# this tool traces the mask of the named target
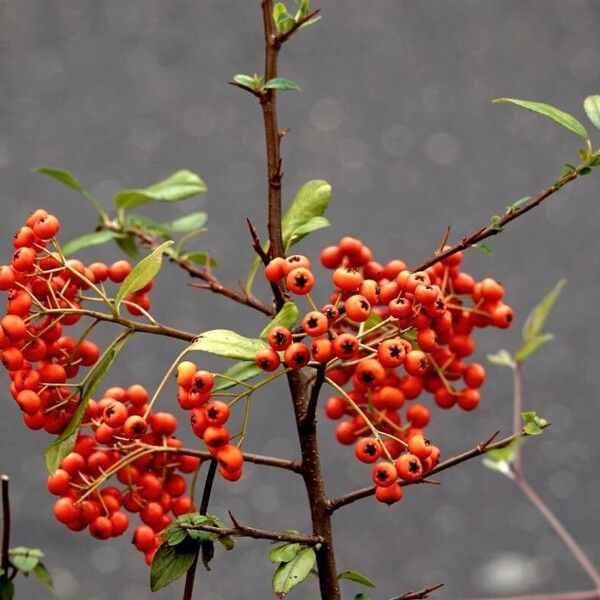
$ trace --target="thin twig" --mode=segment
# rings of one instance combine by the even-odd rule
[[[441,583],[436,585],[429,587],[419,591],[409,591],[399,596],[394,597],[392,600],[422,600],[428,598],[430,593],[439,589],[445,585]]]
[[[295,23],[287,32],[278,36],[280,43],[283,43],[289,40],[292,35],[303,25],[315,17],[320,13],[320,9],[318,9],[306,15],[297,21]]]
[[[9,562],[10,529],[11,523],[9,492],[9,477],[6,475],[2,475],[1,478],[2,510],[2,520],[3,524],[2,537],[2,542],[0,558],[0,565],[5,574],[8,572]]]

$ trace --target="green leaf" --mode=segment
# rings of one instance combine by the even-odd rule
[[[264,86],[265,89],[270,89],[286,91],[301,91],[301,89],[296,82],[288,79],[282,78],[273,78],[266,82]]]
[[[263,371],[256,364],[254,361],[244,361],[233,364],[229,369],[227,369],[223,375],[241,382],[244,382],[259,375]],[[238,385],[235,381],[230,381],[229,379],[221,378],[217,375],[219,380],[214,387],[214,391],[222,391]]]
[[[478,249],[482,252],[482,253],[488,256],[493,256],[493,252],[489,245],[482,243],[476,243],[471,246]]]
[[[122,283],[119,288],[115,297],[115,308],[118,311],[121,304],[124,299],[142,288],[157,275],[162,265],[163,252],[174,243],[170,240],[165,242],[156,248],[136,265]]]
[[[68,242],[62,247],[62,251],[65,256],[69,256],[86,248],[103,244],[115,238],[123,238],[124,235],[114,231],[108,230],[102,230],[95,232],[89,233],[73,239]]]
[[[164,224],[158,223],[148,217],[140,215],[130,214],[123,219],[123,227],[125,230],[140,231],[157,235],[169,235],[169,230],[168,223]]]
[[[370,600],[369,596],[363,593],[359,593],[355,595],[354,600]]]
[[[247,75],[241,74],[237,74],[233,77],[233,81],[243,86],[247,87],[251,89],[256,89],[256,79]]]
[[[584,101],[584,109],[589,119],[593,124],[596,128],[600,129],[600,95],[591,95],[586,97]]]
[[[14,584],[8,579],[6,575],[2,575],[0,578],[0,600],[13,600],[14,596]]]
[[[201,556],[202,562],[206,570],[209,571],[211,570],[209,564],[214,556],[214,543],[211,541],[204,541],[201,545]]]
[[[548,293],[542,300],[530,313],[523,326],[522,333],[523,340],[527,342],[538,336],[541,332],[544,325],[549,316],[554,305],[566,283],[566,279],[560,279],[551,292]]]
[[[354,571],[345,571],[337,575],[339,579],[344,579],[356,582],[367,587],[375,588],[376,586],[374,582],[370,579],[364,575],[358,572]]]
[[[297,19],[304,17],[309,13],[310,7],[310,0],[295,0],[297,8],[298,13],[296,16]]]
[[[176,546],[182,542],[188,537],[186,529],[182,528],[180,523],[177,521],[167,527],[167,528],[164,532],[164,541],[170,546]]]
[[[530,196],[526,196],[522,198],[514,202],[514,203],[507,207],[507,212],[512,212],[516,211],[520,209],[524,206],[530,201],[532,197]]]
[[[282,220],[282,232],[284,244],[286,251],[291,245],[296,243],[306,235],[306,226],[315,217],[322,217],[327,209],[331,198],[331,188],[330,184],[322,180],[312,180],[304,184],[297,192],[290,206]]]
[[[84,188],[73,174],[69,171],[54,167],[44,166],[40,166],[33,169],[33,172],[43,174],[48,176],[68,187],[79,192],[82,192]]]
[[[204,332],[189,346],[188,351],[203,351],[218,355],[227,358],[248,361],[254,361],[257,352],[267,347],[267,343],[262,340],[244,337],[231,330],[216,329]]]
[[[189,252],[191,253],[186,253],[180,256],[188,261],[201,266],[205,267],[208,265],[215,268],[219,266],[219,264],[210,254],[203,252]]]
[[[161,202],[173,202],[185,200],[205,192],[207,188],[204,182],[193,172],[186,170],[180,170],[165,179],[143,189],[137,189],[123,190],[117,193],[114,198],[114,202],[117,208],[126,210],[138,206],[154,201]]]
[[[508,477],[512,477],[511,466],[514,460],[515,451],[522,442],[524,438],[517,438],[502,448],[493,449],[487,451],[483,459],[483,463],[486,467],[496,471]]]
[[[543,433],[543,429],[548,425],[548,421],[538,416],[535,411],[530,411],[521,413],[524,424],[523,430],[529,435],[539,435]]]
[[[498,231],[502,231],[501,218],[499,215],[493,215],[490,219],[490,223],[489,227],[494,230]]]
[[[545,103],[537,102],[508,98],[499,98],[492,101],[496,103],[511,103],[531,111],[547,117],[586,140],[590,137],[583,125],[573,116],[557,108]]]
[[[273,564],[281,563],[285,563],[289,562],[295,558],[303,547],[298,543],[285,543],[271,549],[269,553],[269,559]]]
[[[298,30],[300,30],[310,26],[314,24],[322,19],[322,15],[317,15],[312,18],[307,21],[306,21],[301,25],[299,26]]]
[[[519,349],[515,351],[514,357],[517,362],[523,362],[527,358],[534,353],[543,345],[553,340],[555,335],[548,333],[544,333],[531,338],[522,345]]]
[[[9,550],[9,557],[12,564],[16,569],[25,575],[28,575],[38,564],[44,555],[42,551],[38,549],[32,549],[24,547],[18,547]]]
[[[176,546],[170,546],[163,542],[154,556],[151,567],[150,576],[150,587],[153,592],[157,591],[167,586],[184,575],[194,561],[199,548],[199,544],[188,538],[186,541]]]
[[[267,325],[260,334],[260,339],[266,339],[271,330],[278,326],[282,326],[290,330],[296,323],[299,315],[299,311],[294,302],[286,302],[282,308]]]
[[[319,229],[326,228],[330,226],[330,222],[325,217],[319,216],[315,216],[303,225],[299,226],[294,232],[290,241],[290,246],[295,244],[307,235]]]
[[[291,561],[287,563],[283,563],[278,567],[273,576],[272,585],[274,591],[278,597],[282,598],[309,575],[316,562],[316,555],[313,548],[305,548]]]
[[[49,590],[53,590],[53,581],[52,577],[50,573],[46,567],[42,562],[38,562],[38,563],[33,570],[34,574],[43,585]]]
[[[205,226],[208,218],[208,215],[204,212],[195,212],[164,224],[165,226],[170,232],[182,234],[201,229]]]
[[[277,2],[273,7],[273,20],[276,24],[277,32],[280,34],[287,32],[295,23],[294,19],[288,12],[286,5],[281,2]]]
[[[120,238],[116,238],[115,240],[120,249],[128,256],[135,259],[139,255],[135,239],[133,236],[129,235],[126,237]]]
[[[79,427],[86,410],[88,402],[112,366],[116,358],[132,333],[121,335],[95,365],[88,375],[88,384],[83,392],[77,408],[67,426],[63,431],[46,449],[44,455],[46,467],[49,473],[53,474],[59,467],[63,459],[73,450],[79,431]]]
[[[487,357],[488,361],[493,364],[498,366],[502,366],[512,368],[516,365],[510,353],[506,350],[502,349],[494,354],[488,354]]]

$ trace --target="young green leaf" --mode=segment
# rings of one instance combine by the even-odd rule
[[[272,548],[269,553],[269,560],[275,564],[289,562],[295,558],[302,549],[302,546],[298,543],[286,543]]]
[[[54,167],[44,166],[40,166],[33,169],[33,172],[43,174],[48,176],[68,187],[76,191],[81,192],[84,188],[73,174],[68,171]]]
[[[256,82],[255,78],[242,74],[237,74],[233,77],[233,81],[245,87],[252,89],[256,89]]]
[[[538,350],[543,345],[553,340],[554,339],[554,335],[550,333],[544,333],[535,336],[526,341],[520,348],[515,351],[514,357],[517,362],[522,362]]]
[[[280,599],[286,596],[293,588],[304,580],[310,573],[316,562],[316,556],[313,548],[305,548],[291,561],[280,565],[275,572],[272,581],[272,586],[275,593]]]
[[[548,425],[548,421],[538,416],[535,411],[528,411],[521,414],[524,424],[523,428],[525,432],[529,435],[539,435],[543,433],[543,429]]]
[[[309,14],[310,6],[310,0],[295,0],[297,8],[297,13],[296,18],[298,19],[304,17]]]
[[[489,362],[493,364],[498,366],[502,366],[512,368],[516,365],[510,353],[506,350],[502,349],[494,354],[488,354],[487,358]]]
[[[573,116],[557,108],[545,103],[522,100],[510,98],[499,98],[492,101],[496,103],[511,103],[536,113],[547,117],[584,139],[586,140],[590,137],[583,125]]]
[[[218,382],[214,387],[214,391],[221,391],[226,390],[237,385],[236,381],[244,382],[259,375],[263,371],[256,364],[254,361],[243,361],[234,364],[228,369],[227,369],[223,375],[227,377],[220,378],[217,374]],[[237,380],[233,381],[231,379]]]
[[[375,588],[376,584],[370,579],[364,575],[358,572],[354,571],[345,571],[337,575],[339,579],[344,579],[352,581],[371,588]]]
[[[205,212],[195,212],[164,224],[165,228],[172,233],[183,234],[202,229],[206,224],[208,216]]]
[[[175,202],[185,200],[200,194],[206,192],[207,188],[203,180],[198,177],[195,173],[187,170],[180,170],[163,180],[142,189],[135,189],[123,190],[117,193],[114,198],[114,202],[117,208],[127,210],[153,201],[162,202]]]
[[[522,198],[514,202],[514,203],[507,207],[507,212],[512,212],[516,211],[520,209],[524,206],[530,201],[532,197],[530,196],[526,196]]]
[[[285,91],[301,91],[301,89],[296,82],[288,79],[282,78],[273,78],[266,82],[264,86],[265,89],[271,89]]]
[[[53,590],[53,581],[52,577],[50,573],[46,567],[42,562],[38,562],[38,564],[34,567],[33,572],[39,581],[49,590]]]
[[[591,95],[584,99],[584,109],[589,119],[596,128],[600,129],[600,95]]]
[[[294,18],[288,13],[286,5],[281,2],[277,2],[273,7],[273,19],[275,23],[277,31],[280,35],[285,33],[294,26],[295,22]]]
[[[490,223],[489,227],[494,230],[498,231],[502,231],[501,218],[499,215],[493,215],[490,219]]]
[[[267,343],[263,340],[245,337],[233,331],[220,329],[207,331],[201,334],[189,347],[189,351],[203,351],[218,355],[223,357],[246,361],[254,361],[257,352],[267,347]]]
[[[169,240],[156,248],[136,265],[122,283],[119,288],[115,297],[115,308],[118,311],[123,300],[130,295],[141,289],[151,281],[158,273],[162,265],[163,252],[174,243]]]
[[[271,330],[278,326],[282,326],[290,330],[296,323],[299,315],[299,311],[294,302],[286,302],[279,312],[275,316],[267,325],[260,334],[260,339],[266,339]]]
[[[522,438],[516,438],[509,444],[501,448],[493,449],[487,451],[483,459],[483,463],[486,467],[499,472],[505,476],[512,477],[511,465],[514,459],[514,455],[516,450],[523,440]]]
[[[77,408],[67,426],[63,431],[46,449],[44,455],[46,467],[49,473],[53,474],[59,467],[61,462],[74,448],[82,419],[86,411],[88,402],[112,366],[116,358],[130,336],[132,332],[128,332],[118,337],[103,355],[90,372],[87,386],[83,392]]]
[[[191,253],[186,253],[180,256],[188,261],[199,265],[203,267],[209,266],[215,268],[219,266],[219,262],[210,255],[206,253],[202,252],[189,252]]]
[[[549,316],[554,305],[566,283],[566,279],[560,279],[551,292],[548,293],[543,299],[530,313],[523,326],[522,333],[523,340],[527,342],[538,336],[541,332],[544,325]]]
[[[19,571],[25,575],[28,575],[38,564],[44,556],[43,552],[38,549],[32,549],[24,547],[18,547],[9,550],[9,558],[12,565]]]
[[[301,240],[307,233],[300,233],[314,217],[322,217],[327,209],[331,198],[331,188],[330,184],[322,180],[312,180],[304,184],[297,192],[290,206],[282,220],[282,233],[284,244],[286,251],[293,244]]]
[[[103,230],[95,232],[89,233],[73,239],[68,242],[62,247],[63,256],[69,256],[86,248],[103,244],[113,239],[126,237],[125,235],[111,230]]]
[[[493,252],[489,245],[482,243],[476,243],[471,246],[478,249],[487,256],[493,256]]]
[[[153,592],[157,591],[167,586],[184,575],[194,561],[200,545],[189,538],[183,542],[175,546],[171,546],[163,542],[154,556],[151,567],[150,576],[150,587]]]

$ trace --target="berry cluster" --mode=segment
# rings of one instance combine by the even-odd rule
[[[290,293],[307,296],[312,309],[304,315],[299,328],[293,332],[283,327],[275,327],[268,335],[269,347],[256,355],[256,364],[266,371],[276,370],[283,360],[286,367],[294,369],[321,365],[326,379],[339,393],[327,400],[324,413],[331,419],[343,419],[336,428],[336,439],[343,444],[356,444],[355,453],[360,462],[375,463],[371,477],[377,486],[376,499],[389,503],[399,500],[403,494],[397,479],[407,482],[418,480],[439,462],[440,451],[425,439],[423,431],[430,421],[430,410],[422,403],[413,402],[401,413],[407,400],[416,400],[425,390],[433,395],[435,404],[444,410],[457,406],[469,412],[478,406],[481,398],[479,390],[485,380],[485,368],[478,363],[465,362],[475,351],[473,329],[489,326],[508,328],[513,320],[513,310],[503,302],[504,289],[491,277],[478,282],[460,269],[463,255],[457,252],[424,271],[411,272],[401,260],[393,260],[384,265],[373,260],[371,250],[356,238],[344,237],[338,245],[325,248],[320,255],[321,266],[333,270],[332,281],[335,288],[328,303],[319,310],[309,296],[315,281],[309,258],[299,255],[272,259],[265,269],[265,278],[274,284],[284,279]]]
[[[190,411],[190,422],[192,431],[198,438],[202,439],[211,455],[218,461],[217,469],[221,476],[229,481],[238,481],[242,475],[243,467],[243,456],[238,446],[229,443],[231,435],[225,425],[230,415],[230,406],[220,400],[210,399],[214,384],[214,375],[207,371],[198,369],[192,361],[183,361],[178,366],[177,372],[178,392],[178,401],[181,408]]]

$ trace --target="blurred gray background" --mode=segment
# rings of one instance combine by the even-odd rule
[[[281,126],[292,130],[283,143],[286,201],[303,181],[321,177],[333,183],[332,228],[315,234],[298,248],[309,255],[345,234],[360,235],[382,261],[400,256],[413,265],[436,248],[447,225],[453,226],[453,240],[481,225],[511,202],[551,184],[564,162],[576,162],[577,138],[550,122],[513,107],[489,103],[503,95],[551,102],[583,118],[581,99],[600,88],[600,4],[594,1],[432,0],[321,0],[324,20],[292,41],[282,54],[281,75],[298,81],[304,92],[281,94]],[[148,185],[179,168],[193,169],[206,179],[210,191],[200,199],[144,213],[162,219],[205,208],[210,214],[210,231],[196,243],[220,260],[219,276],[231,283],[243,278],[251,258],[244,217],[264,224],[265,186],[262,131],[258,107],[251,97],[225,84],[236,73],[252,73],[263,68],[259,0],[130,0],[126,2],[4,0],[0,2],[0,173],[2,261],[10,259],[12,234],[33,208],[43,206],[61,216],[63,241],[92,229],[93,209],[71,191],[29,170],[43,163],[71,169],[109,209],[116,189]],[[525,467],[539,491],[596,562],[600,563],[598,362],[599,177],[594,172],[491,241],[492,259],[473,249],[466,261],[467,270],[478,276],[490,274],[503,282],[520,324],[528,311],[562,276],[569,284],[547,328],[557,336],[525,369],[526,406],[553,421],[552,430],[525,446]],[[339,569],[358,569],[377,581],[376,600],[439,582],[447,584],[435,597],[451,599],[592,588],[559,541],[509,481],[474,461],[439,477],[443,485],[409,489],[401,505],[388,509],[369,500],[335,514]],[[69,531],[53,520],[41,455],[49,437],[24,429],[19,412],[6,393],[0,420],[0,469],[12,476],[14,543],[43,547],[61,599],[138,600],[149,597],[148,572],[127,536],[102,543]],[[230,508],[241,520],[265,528],[308,528],[303,487],[292,476],[249,465],[240,484],[217,483],[211,510],[224,516]],[[172,325],[197,330],[228,326],[252,335],[264,324],[260,316],[208,293],[187,289],[184,274],[169,266],[160,275],[153,295],[155,316]],[[496,429],[510,431],[511,387],[509,371],[491,367],[482,407],[473,414],[436,412],[430,435],[447,456],[475,444]],[[199,570],[196,597],[208,600],[271,598],[268,544],[242,540],[228,557],[218,550],[210,574]],[[256,396],[247,449],[295,458],[298,449],[284,386]],[[178,344],[140,337],[133,343],[106,385],[142,383],[152,388],[181,348]],[[370,471],[332,440],[333,424],[324,419],[320,426],[328,490],[334,495],[366,484]],[[519,327],[478,336],[480,354],[519,343]],[[20,583],[18,598],[50,598],[35,582]],[[115,260],[121,256],[115,246],[83,253],[85,259]],[[317,596],[316,580],[310,580],[290,597],[311,599]],[[180,585],[152,597],[178,598]],[[361,590],[355,584],[343,584],[348,597]],[[173,393],[168,393],[161,405],[175,408]],[[109,325],[97,339],[106,341],[113,330]]]

